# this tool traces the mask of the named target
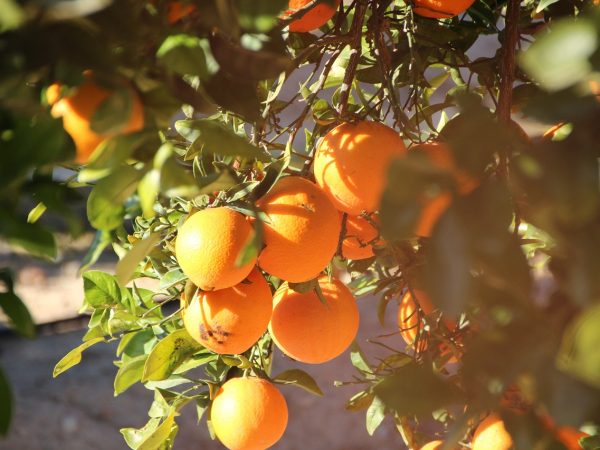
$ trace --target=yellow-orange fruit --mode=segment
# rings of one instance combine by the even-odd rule
[[[53,105],[51,112],[54,117],[62,117],[64,128],[74,141],[76,149],[76,161],[81,164],[87,163],[90,156],[100,143],[109,138],[114,137],[116,133],[98,133],[91,129],[91,120],[98,108],[113,92],[97,85],[88,73],[85,82],[77,88],[73,94],[59,99],[60,87],[57,83],[50,86],[46,94],[48,103]],[[143,106],[138,95],[133,89],[129,88],[132,104],[129,118],[120,131],[121,135],[141,130],[144,125],[144,119]]]
[[[324,2],[317,5],[301,17],[292,21],[289,25],[290,32],[309,32],[318,29],[329,21],[335,14],[340,3],[340,0],[332,0],[328,3]],[[309,4],[313,0],[289,0],[288,4],[289,8],[285,15],[289,15]]]
[[[374,256],[373,247],[374,243],[379,244],[383,241],[377,239],[379,236],[379,231],[375,225],[369,220],[361,216],[348,216],[346,222],[346,230],[342,246],[342,255],[346,258],[353,260],[357,260],[366,259]],[[371,220],[377,223],[377,216],[373,216]]]
[[[579,450],[583,447],[578,443],[581,438],[589,436],[588,434],[581,431],[573,427],[563,426],[556,429],[555,433],[557,440],[561,442],[568,450]]]
[[[225,207],[204,209],[194,214],[185,221],[178,231],[176,242],[176,256],[181,269],[196,286],[203,290],[208,291],[228,288],[236,285],[247,277],[255,264],[256,260],[251,260],[239,268],[236,264],[238,257],[253,235],[253,228],[243,215]]]
[[[422,447],[421,446],[421,450],[439,450],[442,448],[443,442],[444,441],[437,440],[436,441],[432,441],[426,444]]]
[[[267,329],[272,310],[272,295],[268,284],[260,272],[255,268],[246,280],[230,288],[213,291],[199,291],[182,313],[183,323],[191,336],[206,347],[220,354],[237,354],[245,351],[255,344]]]
[[[435,166],[452,174],[456,180],[458,193],[463,195],[471,192],[478,186],[479,181],[461,169],[457,168],[451,153],[446,144],[439,142],[414,145],[410,151],[415,152],[421,152],[425,154]],[[420,201],[422,205],[421,214],[415,227],[415,236],[429,237],[434,227],[440,217],[452,203],[452,195],[447,192],[441,192],[432,197],[423,197]]]
[[[313,364],[323,363],[337,357],[346,350],[356,336],[359,323],[359,314],[355,298],[344,284],[335,278],[329,281],[328,277],[322,276],[318,281],[325,303],[321,302],[316,292],[299,293],[293,290],[285,283],[275,292],[273,304],[273,312],[269,326],[269,331],[276,345],[287,355],[301,362]]]
[[[287,425],[288,417],[288,409],[285,399],[278,389],[267,380],[256,378],[233,378],[224,383],[217,393],[212,403],[211,410],[211,421],[215,434],[224,446],[231,450],[263,450],[272,446],[283,436]]]
[[[195,10],[195,8],[192,4],[188,4],[184,2],[180,1],[171,1],[167,6],[167,21],[169,24],[173,24],[184,18]]]
[[[417,297],[420,306],[423,312],[420,314],[416,303],[409,289],[407,290],[400,302],[398,310],[398,323],[401,336],[407,345],[414,346],[417,340],[419,340],[419,351],[424,351],[427,347],[427,342],[423,335],[423,325],[421,319],[424,315],[428,315],[433,312],[434,308],[427,295],[422,291],[413,289],[413,291]]]
[[[366,121],[353,123],[342,123],[326,134],[318,146],[314,161],[314,172],[317,183],[321,186],[336,208],[351,215],[358,215],[363,211],[372,212],[377,209],[386,183],[388,167],[393,158],[405,152],[405,145],[397,132],[381,123]]]
[[[425,17],[438,19],[454,17],[464,12],[473,4],[475,0],[414,0],[414,4],[413,11],[417,14]]]
[[[472,450],[512,450],[514,444],[511,436],[506,429],[503,421],[497,414],[489,414],[479,425],[476,429],[472,441]]]
[[[272,189],[257,202],[257,207],[268,215],[269,223],[264,223],[264,241],[265,247],[259,255],[258,263],[263,270],[281,279],[291,282],[303,282],[315,278],[328,264],[336,252],[341,226],[341,218],[327,197],[317,185],[301,177],[293,176],[280,179]]]

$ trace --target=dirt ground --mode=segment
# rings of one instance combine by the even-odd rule
[[[0,335],[0,363],[10,379],[16,400],[16,409],[12,429],[7,439],[0,441],[0,450],[112,450],[127,448],[119,432],[120,427],[140,427],[147,421],[147,411],[152,399],[152,393],[141,386],[136,386],[115,399],[112,385],[116,369],[112,363],[115,358],[115,346],[99,344],[86,351],[82,363],[56,379],[52,379],[52,367],[67,351],[80,343],[83,329],[69,332],[44,336],[32,341],[8,335]],[[325,397],[317,397],[295,387],[288,386],[281,388],[288,401],[290,413],[289,426],[282,440],[273,448],[280,450],[313,449],[317,450],[400,449],[404,446],[390,419],[386,419],[373,437],[369,437],[365,428],[365,413],[347,413],[343,407],[346,400],[356,391],[357,387],[333,387],[333,380],[350,380],[355,372],[346,353],[328,364],[313,366],[296,363],[279,354],[273,373],[297,366],[311,373],[325,393]],[[45,309],[64,297],[57,309],[80,302],[81,290],[74,281],[68,282],[55,279],[69,273],[64,269],[39,280],[37,292],[46,292],[54,298],[50,303],[45,298],[27,299],[35,310]],[[219,442],[211,441],[204,423],[197,425],[194,407],[187,407],[177,419],[180,429],[175,446],[177,450],[207,449],[223,449]],[[359,339],[366,351],[372,355],[380,350],[375,345],[364,343],[365,339],[394,331],[393,309],[388,310],[388,328],[381,329],[376,318],[375,298],[360,299],[361,329]],[[398,344],[400,337],[394,335],[385,342],[391,345]],[[49,293],[50,286],[60,287],[60,292]],[[24,267],[30,274],[36,271]],[[28,291],[22,286],[22,293]]]

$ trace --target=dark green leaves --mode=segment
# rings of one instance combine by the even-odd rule
[[[12,414],[12,393],[6,377],[1,367],[0,368],[0,436],[5,436],[8,432],[11,420]]]
[[[29,223],[17,216],[4,211],[0,211],[0,236],[4,238],[10,245],[26,251],[33,256],[46,259],[55,259],[57,255],[57,250],[56,241],[54,235],[38,223]]]
[[[35,325],[27,308],[20,298],[16,294],[13,289],[13,281],[12,276],[8,270],[0,270],[0,282],[3,282],[5,286],[5,292],[0,283],[0,308],[8,318],[12,327],[20,334],[26,337],[31,338],[35,337],[36,332]]]
[[[429,368],[415,364],[409,364],[396,371],[396,373],[384,379],[373,387],[374,392],[384,405],[399,415],[422,415],[430,413],[442,406],[457,402],[460,398],[456,389],[433,373]]]
[[[224,125],[214,120],[206,119],[198,119],[196,120],[183,120],[176,122],[175,127],[180,134],[185,137],[189,137],[194,136],[191,149],[195,153],[202,151],[225,156],[237,156],[245,158],[255,158],[261,161],[269,161],[270,157],[267,153],[249,143],[246,138],[238,135]]]

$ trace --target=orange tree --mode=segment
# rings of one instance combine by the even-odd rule
[[[149,420],[144,428],[121,430],[131,449],[172,448],[177,433],[176,414],[186,404],[195,403],[199,418],[206,417],[210,433],[231,449],[267,448],[282,438],[287,422],[287,407],[277,386],[288,383],[321,394],[302,363],[324,363],[348,351],[357,372],[347,382],[359,388],[346,407],[351,411],[366,410],[366,430],[372,434],[386,416],[394,421],[408,448],[537,449],[600,449],[596,426],[600,423],[600,280],[600,199],[597,149],[600,87],[599,14],[593,2],[581,0],[448,0],[260,1],[254,0],[39,2],[0,1],[0,182],[2,187],[0,233],[12,243],[51,257],[55,249],[51,235],[35,223],[49,209],[70,220],[69,195],[87,195],[87,218],[98,233],[82,266],[87,269],[109,245],[120,257],[114,275],[92,270],[84,271],[85,309],[92,316],[82,344],[56,364],[55,377],[80,362],[87,347],[118,340],[115,395],[140,382],[155,392]],[[389,303],[398,303],[398,341],[381,340],[389,354],[378,361],[365,356],[355,339],[359,319],[355,298],[363,296],[383,323]],[[275,374],[270,371],[275,347],[298,362],[298,368]],[[18,215],[21,194],[32,194],[38,201],[27,222]],[[554,126],[542,137],[528,135],[515,120]],[[141,278],[154,280],[151,289],[139,287]],[[347,285],[337,278],[349,274]]]

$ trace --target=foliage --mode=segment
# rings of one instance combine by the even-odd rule
[[[201,420],[219,386],[230,377],[249,373],[322,394],[312,377],[298,368],[272,376],[273,343],[268,333],[243,355],[217,355],[194,341],[183,328],[178,303],[184,291],[189,299],[196,289],[179,268],[173,250],[178,227],[193,211],[224,205],[268,224],[254,204],[286,173],[309,177],[317,141],[340,122],[367,119],[386,123],[401,133],[407,144],[445,139],[458,168],[479,181],[473,192],[462,194],[454,178],[416,151],[392,162],[380,207],[381,232],[386,241],[368,261],[346,261],[338,254],[334,267],[351,272],[353,294],[380,297],[380,305],[371,312],[384,320],[387,306],[415,285],[423,288],[439,311],[424,318],[421,336],[427,343],[398,351],[393,341],[381,341],[390,354],[376,362],[369,362],[356,344],[350,352],[360,390],[348,401],[348,410],[366,410],[366,427],[370,435],[389,416],[411,449],[431,439],[424,430],[436,429],[449,446],[467,442],[480,417],[490,410],[500,411],[518,448],[563,448],[539,422],[547,414],[558,424],[583,426],[593,435],[600,421],[598,340],[600,281],[600,197],[598,167],[600,13],[584,0],[516,2],[519,22],[505,25],[506,0],[478,0],[464,15],[437,21],[413,14],[411,3],[400,0],[357,0],[341,5],[335,18],[315,33],[288,33],[286,26],[294,17],[280,18],[288,3],[280,1],[210,0],[189,2],[196,9],[174,23],[167,20],[169,1],[78,1],[68,8],[60,2],[19,2],[3,0],[0,9],[0,236],[38,257],[55,258],[57,250],[54,235],[37,221],[49,210],[61,215],[74,235],[82,229],[69,205],[73,197],[86,196],[88,221],[98,232],[82,267],[90,267],[109,245],[120,257],[115,276],[95,271],[84,272],[85,310],[91,316],[84,342],[56,364],[55,377],[81,361],[84,350],[99,343],[118,342],[115,396],[139,382],[155,392],[148,423],[140,429],[121,430],[131,449],[172,448],[177,431],[176,416],[184,404],[193,403]],[[74,148],[60,121],[51,115],[44,96],[51,83],[60,82],[65,93],[78,86],[86,69],[107,87],[127,81],[139,94],[145,109],[145,128],[137,133],[109,136],[82,167],[73,163]],[[450,205],[437,220],[430,237],[414,237],[414,228],[424,211],[424,199],[443,192],[451,196]],[[550,124],[569,124],[551,139],[524,137],[506,117],[511,96],[513,110],[519,117]],[[91,119],[94,130],[117,130],[124,119],[118,99],[108,98]],[[6,278],[0,304],[22,334],[31,334],[30,322]],[[520,51],[516,72],[507,74],[508,34],[517,30]],[[254,257],[262,246],[259,232],[240,258]],[[20,214],[25,193],[37,201],[27,218]],[[474,50],[484,39],[499,45],[481,56]],[[10,410],[0,409],[0,431],[5,431]],[[153,290],[138,287],[137,278],[154,279]],[[517,404],[507,404],[507,393],[517,389]],[[0,373],[0,401],[8,391]],[[594,448],[594,437],[586,439],[586,448]],[[314,281],[296,289],[315,289]]]

